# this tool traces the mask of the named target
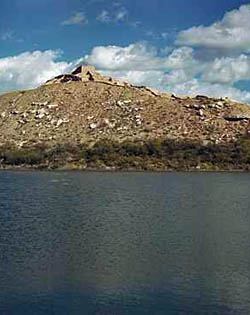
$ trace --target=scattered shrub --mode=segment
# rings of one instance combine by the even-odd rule
[[[60,167],[66,165],[86,165],[91,167],[102,168],[108,166],[123,169],[129,168],[140,169],[164,169],[187,170],[194,169],[198,166],[202,169],[214,170],[219,169],[250,169],[250,137],[243,137],[236,142],[232,142],[227,144],[215,144],[203,145],[197,141],[178,141],[167,139],[153,139],[146,141],[127,141],[120,142],[109,139],[98,140],[94,145],[75,145],[68,143],[60,144],[51,148],[42,144],[36,145],[31,148],[25,148],[19,149],[8,143],[0,147],[0,157],[1,165],[46,165],[52,167]]]

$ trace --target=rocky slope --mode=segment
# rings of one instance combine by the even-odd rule
[[[65,75],[57,78],[34,90],[20,91],[5,94],[0,97],[0,143],[13,142],[19,146],[47,141],[51,144],[68,141],[78,143],[94,141],[98,139],[110,137],[121,140],[126,139],[143,139],[164,137],[174,139],[199,139],[205,143],[212,142],[226,142],[236,139],[241,135],[247,132],[250,113],[250,107],[227,99],[217,99],[201,96],[180,98],[173,95],[161,94],[146,88],[140,88],[101,76],[90,70],[90,77],[82,80],[77,76],[70,74],[65,84]],[[99,76],[99,80],[94,78]],[[74,80],[76,76],[79,80]]]
[[[192,141],[197,140],[204,146],[211,144],[223,144],[235,141],[248,133],[250,112],[250,106],[227,99],[216,99],[203,96],[189,97],[182,97],[158,92],[147,87],[137,87],[96,73],[93,67],[83,67],[78,68],[72,73],[59,76],[47,82],[43,85],[33,90],[11,92],[0,96],[0,146],[8,144],[20,148],[28,148],[38,144],[44,144],[51,147],[60,144],[70,143],[76,145],[93,144],[102,139],[110,139],[120,142],[125,141],[147,141],[161,138],[179,141]]]

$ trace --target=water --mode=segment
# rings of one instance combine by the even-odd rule
[[[0,314],[23,315],[105,314],[109,315],[140,314],[250,314],[250,201],[249,186],[250,174],[210,173],[102,173],[58,172],[0,172]]]

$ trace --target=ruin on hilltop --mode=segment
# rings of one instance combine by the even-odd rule
[[[70,73],[64,74],[59,75],[52,79],[48,80],[45,84],[45,85],[58,83],[65,83],[74,81],[78,81],[87,82],[92,81],[100,83],[103,83],[116,86],[131,86],[129,83],[121,81],[121,80],[113,78],[109,76],[105,76],[97,72],[96,71],[94,66],[92,65],[86,65],[84,64],[79,66],[74,70]]]
[[[142,90],[150,95],[157,96],[162,96],[163,94],[170,97],[172,95],[168,93],[162,93],[155,89],[150,87],[142,86],[136,86],[113,77],[103,75],[96,71],[93,65],[84,64],[79,66],[74,70],[70,73],[62,74],[55,77],[47,81],[46,81],[44,85],[47,85],[59,83],[65,83],[78,81],[83,82],[92,82],[101,83],[113,86],[124,87],[130,87]]]

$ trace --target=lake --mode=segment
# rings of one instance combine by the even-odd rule
[[[2,171],[0,175],[0,315],[97,314],[101,315],[168,314],[250,314],[250,174],[244,173],[141,173],[61,172],[20,172]]]

